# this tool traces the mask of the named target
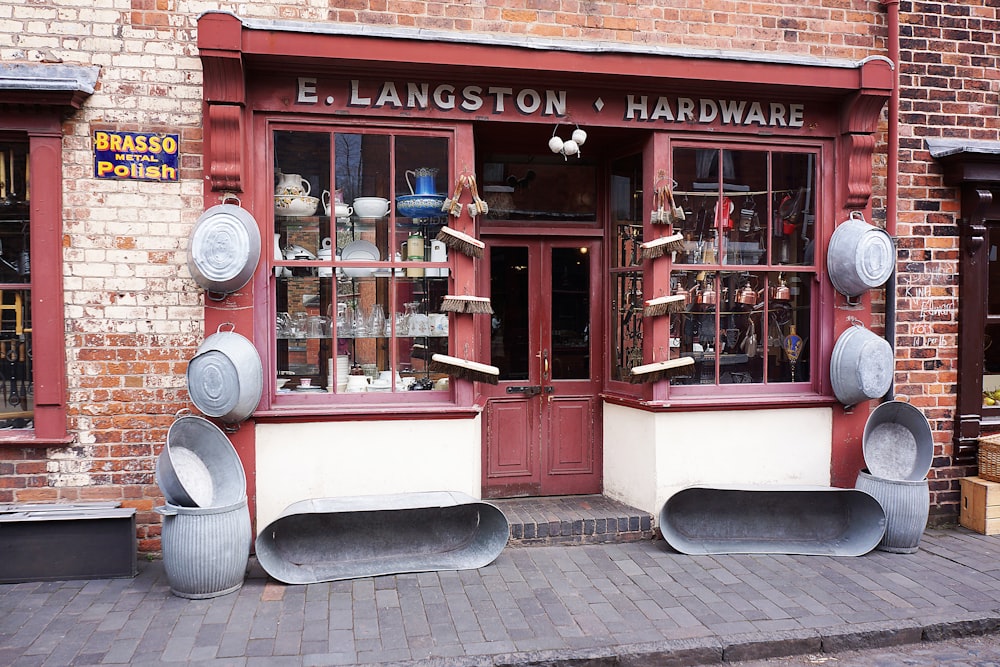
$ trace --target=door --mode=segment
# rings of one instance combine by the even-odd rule
[[[591,238],[562,237],[550,240],[498,238],[487,243],[491,303],[494,310],[489,335],[491,363],[501,370],[497,386],[484,385],[484,497],[601,493],[601,433],[598,394],[600,385],[601,357],[599,272],[601,253],[600,240]]]

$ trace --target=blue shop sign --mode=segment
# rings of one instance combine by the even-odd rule
[[[133,180],[179,182],[178,162],[179,148],[179,135],[171,134],[125,132],[106,131],[94,131],[95,178],[106,180]]]

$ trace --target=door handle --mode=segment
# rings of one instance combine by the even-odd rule
[[[542,379],[548,379],[549,368],[548,349],[544,349],[539,353],[535,356],[541,358],[542,362]]]

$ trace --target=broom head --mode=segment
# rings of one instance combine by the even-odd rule
[[[433,354],[427,368],[432,372],[444,373],[459,378],[496,385],[499,379],[499,371],[497,367],[441,354]]]
[[[668,314],[672,314],[680,312],[684,310],[686,305],[686,297],[683,295],[671,295],[645,301],[644,315],[648,317],[660,316]]]
[[[653,240],[640,245],[641,251],[641,255],[643,259],[654,259],[660,257],[669,252],[674,252],[684,250],[684,237],[680,234],[673,234],[668,236]]]
[[[447,226],[443,226],[440,230],[436,238],[448,247],[456,250],[470,257],[480,259],[484,256],[485,244],[477,239],[473,237],[453,229]]]
[[[469,313],[474,314],[493,314],[493,310],[491,306],[490,299],[486,297],[447,295],[443,299],[440,308],[441,312]]]
[[[693,357],[682,357],[674,359],[633,367],[630,372],[630,382],[635,384],[652,382],[676,376],[689,374],[695,363]]]

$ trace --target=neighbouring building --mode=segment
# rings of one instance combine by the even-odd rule
[[[252,341],[264,368],[262,396],[247,418],[225,427],[246,468],[252,513],[262,526],[293,501],[313,497],[450,489],[488,498],[601,493],[654,513],[675,491],[693,484],[806,484],[854,486],[867,416],[883,398],[899,397],[922,410],[936,441],[930,481],[933,522],[957,518],[960,478],[976,472],[977,438],[1000,427],[1000,406],[983,394],[1000,388],[1000,273],[996,257],[1000,224],[1000,9],[987,3],[820,2],[790,6],[721,1],[697,8],[630,2],[409,2],[403,14],[384,2],[256,3],[98,1],[87,6],[60,1],[0,7],[0,452],[0,503],[112,499],[139,509],[141,551],[159,551],[155,462],[177,413],[193,408],[186,369],[204,338],[231,330]],[[888,367],[849,367],[887,381],[886,395],[841,401],[834,387],[846,377],[836,343],[857,326],[890,343]],[[835,229],[860,221],[884,230],[891,243],[866,246],[854,269],[863,287],[848,295],[829,257]],[[191,253],[223,262],[255,251],[238,245],[249,228],[260,241],[259,259],[233,287],[192,272]],[[207,242],[192,233],[208,222],[223,228]],[[227,387],[199,377],[207,394]],[[896,270],[865,286],[889,262]]]

